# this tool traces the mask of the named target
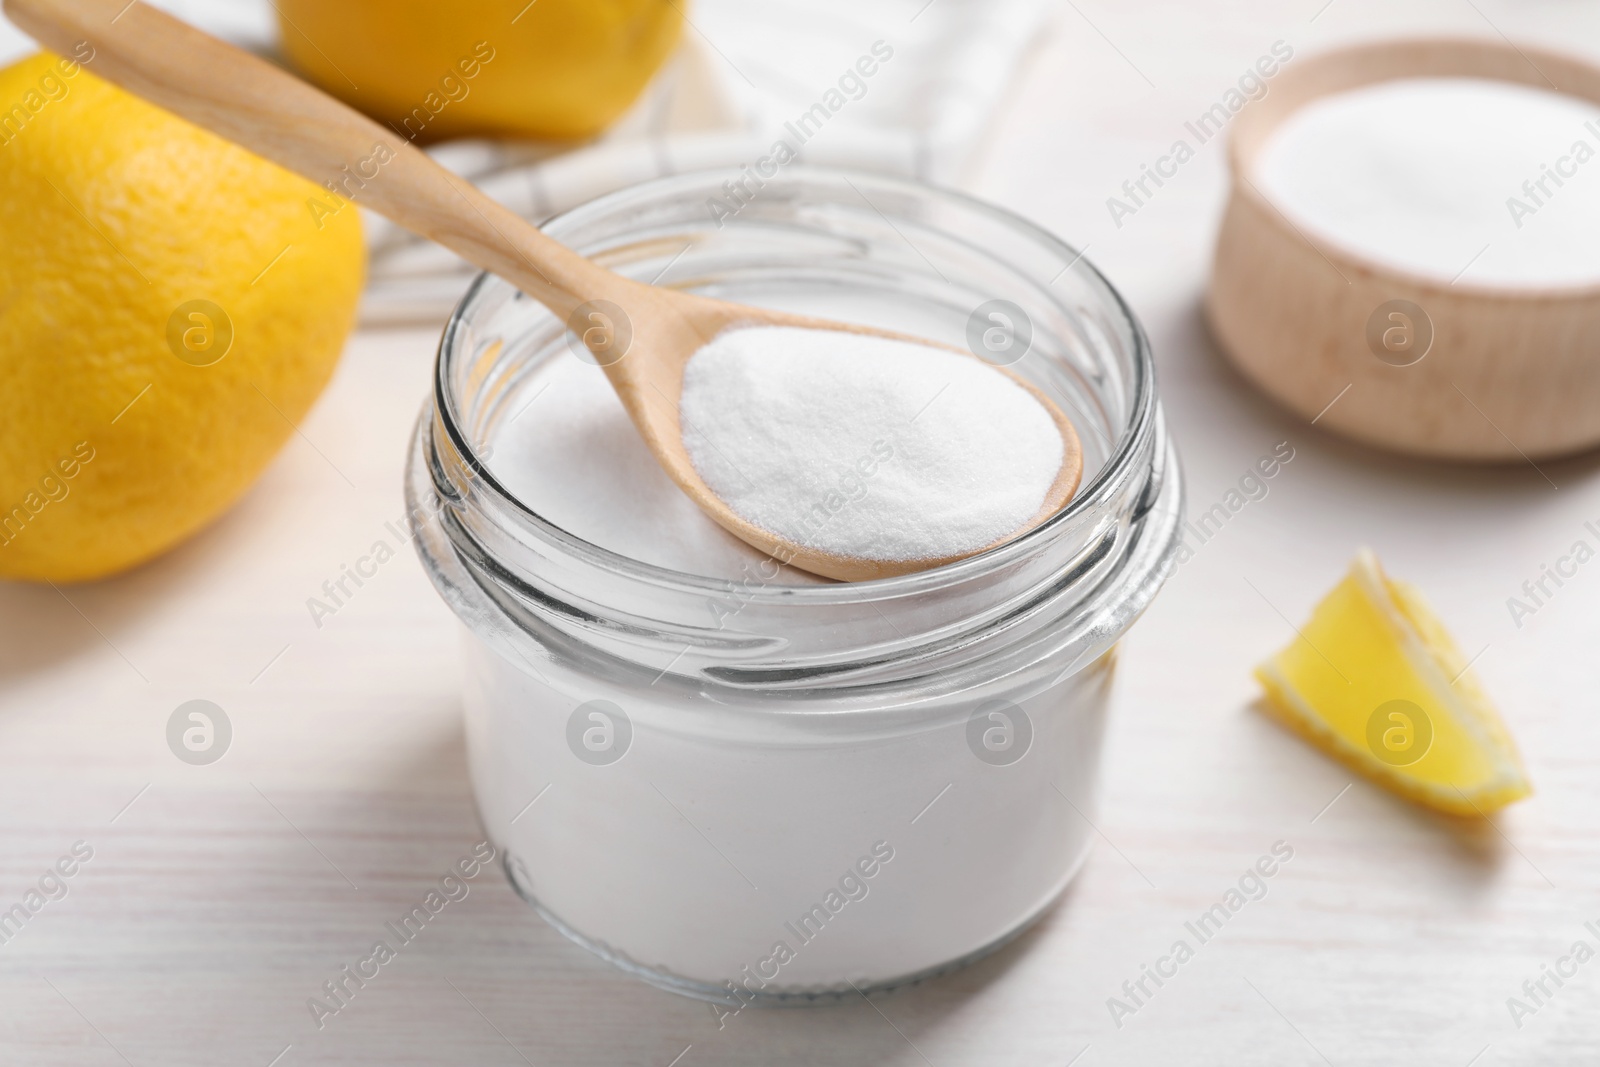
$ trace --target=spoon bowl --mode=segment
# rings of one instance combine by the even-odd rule
[[[939,348],[924,338],[747,306],[645,284],[604,269],[553,240],[386,128],[266,62],[134,0],[4,0],[6,15],[46,46],[67,54],[86,42],[93,49],[85,65],[107,80],[239,145],[456,252],[469,262],[505,278],[563,319],[595,356],[649,450],[676,484],[714,521],[742,540],[785,564],[845,582],[890,577],[950,563],[1006,542],[1046,521],[1070,500],[1081,478],[1083,455],[1074,427],[1061,408],[1030,382],[1004,368],[991,366],[1027,390],[1048,412],[1063,437],[1063,461],[1037,512],[1028,522],[990,545],[949,557],[902,560],[845,557],[790,541],[739,516],[702,481],[683,442],[679,413],[685,366],[697,351],[724,330],[736,327],[787,326],[873,335]]]
[[[784,564],[841,581],[859,581],[891,577],[942,565],[991,549],[1038,526],[1070,501],[1081,479],[1083,454],[1074,426],[1058,405],[1033,383],[1003,367],[989,366],[1024,389],[1049,413],[1063,441],[1063,460],[1038,510],[1022,527],[981,548],[943,557],[891,560],[846,556],[788,540],[740,516],[705,483],[692,461],[683,440],[680,407],[685,369],[695,352],[723,331],[737,328],[783,326],[869,335],[947,350],[975,359],[971,352],[898,332],[742,305],[643,284],[605,271],[616,284],[609,296],[582,306],[568,318],[568,327],[587,344],[649,449],[674,482],[714,521],[742,540]],[[650,329],[642,333],[637,328],[641,312]]]

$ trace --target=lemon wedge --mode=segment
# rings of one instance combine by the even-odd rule
[[[1295,640],[1254,672],[1267,692],[1266,710],[1321,750],[1399,794],[1425,806],[1457,815],[1485,815],[1530,794],[1531,788],[1512,739],[1450,636],[1414,587],[1386,577],[1373,553],[1362,549],[1345,578],[1316,606],[1311,618]]]

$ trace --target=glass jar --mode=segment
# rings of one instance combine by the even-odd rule
[[[721,298],[868,323],[982,350],[1045,389],[1075,420],[1085,451],[1085,479],[1069,507],[1023,537],[985,554],[927,572],[866,583],[793,584],[772,564],[727,579],[679,573],[619,555],[559,528],[511,495],[495,476],[495,435],[542,366],[574,356],[563,323],[497,277],[480,276],[449,321],[439,350],[435,395],[416,432],[406,483],[416,543],[430,577],[464,624],[465,724],[472,778],[482,820],[518,892],[566,936],[655,984],[729,1005],[847,993],[922,978],[989,952],[1023,930],[1061,894],[1087,854],[1115,646],[1173,567],[1183,500],[1178,467],[1160,414],[1148,344],[1127,305],[1079,253],[1025,220],[955,193],[889,178],[793,166],[739,203],[724,171],[660,179],[603,197],[549,222],[549,234],[625,275]]]

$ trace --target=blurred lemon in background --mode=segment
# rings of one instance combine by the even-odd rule
[[[576,140],[598,133],[630,105],[675,46],[683,20],[678,0],[481,0],[451,4],[432,0],[276,0],[283,49],[293,63],[316,84],[413,140],[425,142],[468,134],[502,134]]]
[[[326,191],[94,77],[75,61],[92,58],[87,44],[76,57],[35,56],[0,71],[0,395],[0,577],[63,581],[96,578],[133,566],[171,546],[226,509],[261,472],[327,383],[351,327],[363,280],[364,252],[357,209]]]

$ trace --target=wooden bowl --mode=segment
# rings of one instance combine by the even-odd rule
[[[1422,76],[1491,78],[1561,92],[1600,104],[1600,67],[1536,48],[1476,40],[1427,39],[1370,44],[1332,52],[1287,67],[1271,82],[1268,94],[1241,110],[1232,126],[1229,145],[1231,188],[1205,304],[1212,333],[1233,363],[1261,389],[1300,415],[1349,437],[1398,452],[1486,462],[1568,454],[1600,444],[1600,282],[1576,287],[1514,290],[1459,281],[1451,285],[1387,266],[1306,236],[1292,225],[1249,180],[1257,157],[1277,126],[1296,109],[1319,97],[1391,79]]]

